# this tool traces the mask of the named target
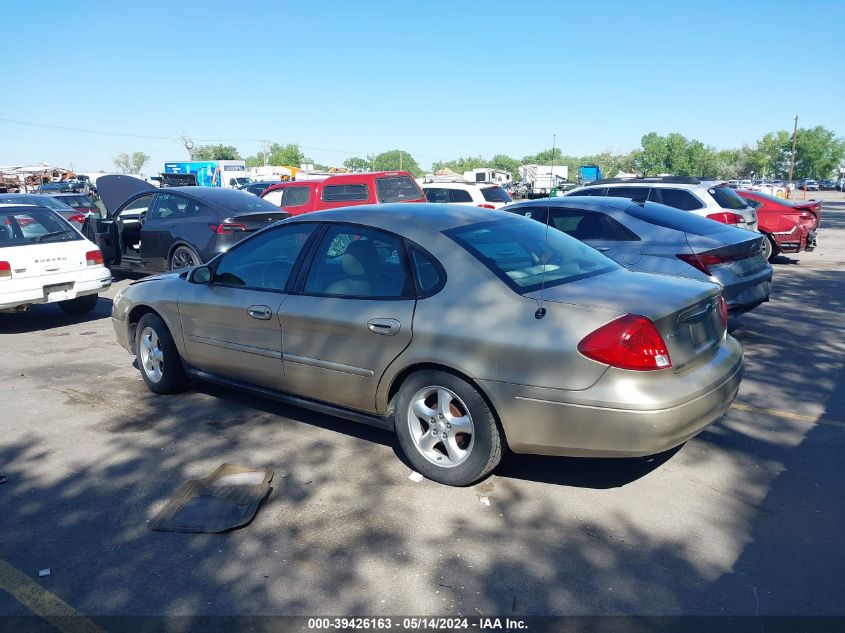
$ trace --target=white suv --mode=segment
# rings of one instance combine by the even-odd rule
[[[69,314],[83,314],[95,308],[98,293],[109,288],[111,284],[111,273],[104,265],[101,251],[59,215],[43,206],[0,205],[0,312],[24,312],[30,305],[56,302],[63,311]]]
[[[423,181],[420,185],[428,201],[434,203],[450,203],[494,209],[499,209],[514,201],[500,185],[493,183],[476,183],[460,180],[435,180]]]
[[[757,213],[724,181],[707,181],[689,177],[673,177],[614,178],[594,182],[567,192],[565,196],[606,196],[627,198],[660,203],[683,210],[727,224],[754,231],[758,230]]]

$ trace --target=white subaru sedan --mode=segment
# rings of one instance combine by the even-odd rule
[[[97,303],[97,294],[111,286],[111,273],[104,265],[101,251],[70,224],[54,212],[44,207],[20,205],[0,205],[0,312],[19,312],[27,310],[33,304],[56,303],[67,314],[81,314],[91,311]]]

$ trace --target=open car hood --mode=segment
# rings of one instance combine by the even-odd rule
[[[156,187],[140,179],[124,175],[109,175],[101,176],[97,181],[97,187],[98,193],[105,207],[107,215],[111,216],[120,206],[126,200],[136,194],[146,191],[157,191]]]

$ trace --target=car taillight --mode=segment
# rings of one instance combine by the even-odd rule
[[[248,229],[245,225],[238,223],[222,223],[218,225],[208,225],[211,230],[220,235],[225,234],[231,234],[236,232],[247,231]]]
[[[11,266],[8,261],[0,261],[0,280],[5,279],[10,279],[12,275]]]
[[[86,216],[85,214],[80,213],[71,216],[67,219],[74,221],[81,224],[84,223]]]
[[[744,224],[746,223],[744,218],[740,215],[730,212],[720,212],[714,213],[705,216],[709,219],[717,221],[722,223],[731,225]]]
[[[618,368],[644,371],[671,368],[671,360],[664,341],[651,320],[643,316],[628,314],[601,327],[588,335],[579,343],[577,348],[580,353],[590,359]]]
[[[728,308],[727,303],[723,295],[720,295],[719,300],[719,311],[721,319],[726,330],[728,325]]]
[[[497,208],[493,205],[491,204],[479,204],[476,206],[483,208],[489,209],[493,209]]]
[[[86,253],[86,262],[87,266],[102,265],[104,262],[103,256],[100,250],[93,250]]]

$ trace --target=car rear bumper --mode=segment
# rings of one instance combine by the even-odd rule
[[[815,249],[816,245],[816,232],[812,230],[808,230],[800,227],[799,229],[788,233],[773,233],[772,236],[781,252],[790,253],[797,253],[803,251],[811,251]]]
[[[74,299],[85,295],[96,294],[109,288],[111,284],[111,273],[103,267],[88,271],[78,271],[11,281],[15,286],[7,291],[0,284],[0,310],[12,310],[23,306],[35,304],[42,304]]]
[[[550,455],[602,457],[631,457],[655,454],[682,444],[723,415],[736,397],[743,373],[743,352],[738,342],[729,337],[713,357],[680,374],[670,372],[621,372],[615,369],[611,378],[606,375],[589,389],[577,392],[484,381],[479,382],[491,398],[501,420],[509,446],[514,452]],[[642,377],[646,373],[660,374]],[[628,382],[622,376],[631,376]]]

